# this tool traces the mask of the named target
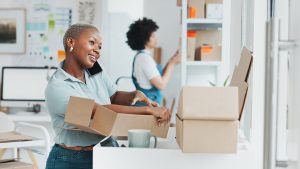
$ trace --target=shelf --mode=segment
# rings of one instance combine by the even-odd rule
[[[186,24],[187,22],[187,29],[190,30],[197,30],[214,29],[221,29],[222,27],[222,20],[220,19],[187,19]]]
[[[222,24],[222,19],[212,19],[200,18],[198,19],[187,19],[187,23],[190,24]]]
[[[221,61],[187,61],[186,64],[188,66],[219,66],[221,65]]]

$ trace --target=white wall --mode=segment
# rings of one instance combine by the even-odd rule
[[[179,47],[179,40],[181,32],[180,19],[181,18],[180,13],[180,7],[176,7],[176,0],[144,0],[144,16],[152,19],[158,24],[159,28],[156,35],[158,42],[158,46],[162,48],[162,64],[165,65],[166,63]],[[167,100],[167,105],[171,102],[174,97],[177,97],[180,91],[181,84],[180,83],[181,79],[180,66],[179,64],[175,69],[175,70],[167,87],[163,91]]]
[[[128,31],[129,25],[139,18],[143,17],[143,0],[103,0],[104,10],[102,20],[104,21],[102,25],[103,47],[102,58],[100,59],[102,64],[107,70],[113,81],[115,81],[118,77],[123,76],[131,76],[132,67],[132,63],[135,52],[130,49],[126,42],[126,32]]]

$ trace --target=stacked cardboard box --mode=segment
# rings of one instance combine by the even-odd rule
[[[243,108],[248,88],[247,81],[252,61],[251,53],[244,47],[241,57],[240,62],[236,69],[229,87],[183,87],[181,92],[178,110],[176,117],[176,139],[183,152],[192,153],[237,153],[238,135],[239,121],[243,111]]]
[[[128,136],[128,129],[144,129],[151,130],[152,134],[158,137],[166,138],[170,124],[169,123],[163,126],[158,126],[157,123],[156,117],[149,115],[139,115],[125,114],[117,113],[100,105],[97,106],[95,112],[94,117],[92,112],[95,105],[94,100],[85,98],[75,97],[71,96],[68,105],[67,111],[65,117],[65,122],[72,125],[77,128],[71,130],[80,130],[101,135],[108,136],[112,135],[115,136]]]

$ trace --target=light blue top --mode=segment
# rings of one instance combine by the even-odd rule
[[[67,146],[88,146],[96,144],[105,137],[98,135],[76,130],[66,130],[75,127],[64,123],[65,114],[70,96],[74,96],[86,98],[94,99],[96,103],[103,105],[111,103],[110,98],[117,90],[117,86],[112,82],[108,76],[105,71],[103,71],[98,62],[95,63],[93,68],[85,70],[85,76],[86,84],[66,72],[62,68],[64,61],[60,63],[58,68],[49,81],[45,93],[46,101],[46,105],[51,117],[53,127],[56,135],[55,138],[55,143],[59,144],[63,144]]]

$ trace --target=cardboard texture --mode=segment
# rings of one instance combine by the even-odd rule
[[[188,0],[188,6],[191,7],[191,6],[195,8],[196,10],[196,18],[204,18],[205,16],[205,0]]]
[[[244,47],[241,54],[240,60],[238,66],[235,67],[230,84],[232,86],[236,86],[240,84],[240,83],[245,81],[246,83],[248,80],[249,72],[250,72],[252,64],[252,55],[250,51],[246,48]]]
[[[33,169],[33,166],[30,164],[22,162],[20,162],[16,160],[12,159],[7,159],[9,160],[1,160],[0,163],[0,169]]]
[[[80,130],[88,132],[102,135],[107,136],[111,135],[116,136],[127,136],[129,129],[146,129],[151,130],[152,134],[158,137],[166,138],[168,131],[170,123],[163,126],[158,127],[157,122],[155,117],[151,115],[137,115],[125,114],[117,113],[100,105],[97,106],[93,118],[91,117],[94,104],[94,101],[90,99],[75,97],[71,96],[69,102],[65,118],[65,122],[75,126]]]
[[[176,139],[180,147],[184,153],[237,153],[238,131],[239,123],[237,120],[233,121],[218,121],[196,120],[182,120],[177,115],[176,120]]]
[[[189,119],[210,120],[237,120],[239,116],[238,103],[238,87],[198,87],[184,86],[181,91],[179,103],[180,103],[179,107],[178,116],[183,119]]]
[[[238,66],[235,67],[230,84],[230,86],[237,86],[239,89],[239,105],[240,115],[239,119],[241,119],[241,117],[245,102],[248,89],[248,85],[247,83],[250,71],[251,71],[252,62],[253,58],[251,53],[248,49],[244,47],[242,50],[240,60]]]
[[[33,140],[33,138],[29,136],[23,135],[19,133],[15,132],[3,132],[5,133],[0,133],[0,143],[14,142],[19,141],[29,141]]]
[[[177,6],[182,6],[182,0],[177,0]],[[180,14],[180,16],[181,16],[181,15]]]
[[[195,60],[208,61],[221,61],[222,49],[222,47],[220,46],[214,46],[204,45],[206,46],[201,46],[196,49]]]
[[[223,3],[223,0],[206,0],[206,3],[217,3],[218,4]]]
[[[161,64],[161,61],[162,49],[159,47],[155,48],[154,47],[153,53],[153,57],[157,64]]]
[[[195,58],[196,42],[196,38],[192,37],[188,37],[187,40],[187,60],[189,61],[193,61]]]
[[[236,66],[231,83],[230,87],[183,87],[181,92],[176,122],[176,140],[183,152],[192,153],[237,153],[238,135],[239,121],[242,115],[248,89],[247,79],[248,79],[252,61],[252,56],[248,49],[244,48],[241,54],[241,58],[238,66]]]
[[[196,45],[197,47],[205,45],[218,46],[220,46],[222,43],[222,31],[218,30],[199,30],[198,32],[197,30]]]

